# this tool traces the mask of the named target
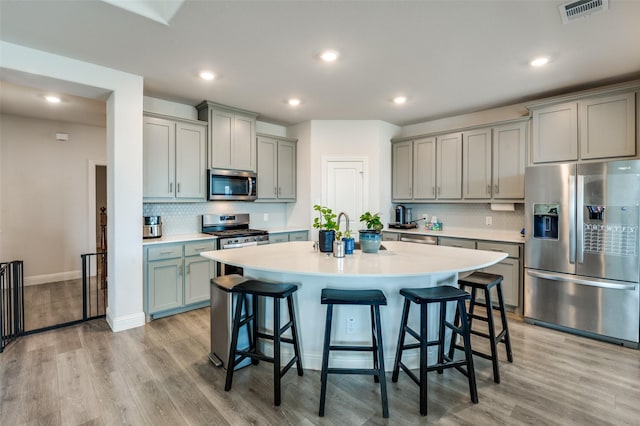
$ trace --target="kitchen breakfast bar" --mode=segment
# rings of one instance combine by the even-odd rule
[[[242,267],[245,276],[265,281],[293,283],[298,284],[298,291],[294,293],[304,369],[321,370],[324,324],[326,307],[319,302],[322,288],[351,289],[380,289],[386,296],[388,304],[381,307],[383,345],[386,370],[392,370],[401,317],[403,298],[399,293],[400,288],[416,288],[443,285],[457,286],[458,275],[491,266],[507,257],[505,253],[449,247],[385,241],[379,253],[365,253],[356,249],[353,254],[338,259],[330,253],[317,252],[310,241],[246,247],[232,250],[208,251],[200,254],[205,257],[221,263]],[[344,306],[334,312],[334,324],[331,342],[370,343],[369,308],[361,306]],[[345,352],[331,357],[342,365],[354,368],[365,368],[371,365],[371,354]],[[263,327],[272,332],[272,306],[264,306]],[[436,324],[437,306],[434,311],[429,313],[429,335],[436,332]],[[418,365],[417,351],[404,357],[405,363],[412,368]],[[413,309],[408,324],[417,327],[419,309]],[[266,353],[272,353],[272,347],[266,347]],[[436,354],[430,352],[430,361]]]

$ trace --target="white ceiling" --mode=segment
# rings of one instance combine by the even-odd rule
[[[640,78],[640,0],[609,0],[609,10],[563,25],[557,6],[565,2],[512,0],[494,1],[200,1],[172,1],[165,5],[168,26],[101,1],[0,1],[0,39],[143,76],[145,95],[193,105],[205,99],[260,113],[260,120],[288,125],[313,119],[376,119],[402,125],[519,102],[611,82]],[[316,56],[325,47],[340,51],[338,63],[324,64]],[[550,55],[550,64],[541,69],[532,69],[527,63],[537,55]],[[201,69],[211,69],[218,77],[210,83],[197,78]],[[39,87],[37,82],[12,77],[11,84]],[[409,98],[403,107],[391,103],[392,97],[402,94]],[[292,108],[285,101],[294,96],[302,100],[300,107]],[[14,103],[0,97],[3,112]],[[7,70],[2,70],[2,79],[6,81]]]

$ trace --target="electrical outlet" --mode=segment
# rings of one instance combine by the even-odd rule
[[[346,329],[346,334],[354,334],[356,329],[356,321],[354,317],[349,317],[347,318]]]
[[[485,218],[485,222],[486,226],[492,226],[492,216],[486,216]]]
[[[263,219],[266,223],[269,219],[269,215],[268,213],[264,213],[263,215]]]

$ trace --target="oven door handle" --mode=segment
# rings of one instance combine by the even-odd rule
[[[229,249],[246,247],[253,246],[257,246],[259,242],[254,241],[253,242],[235,243],[230,244],[226,244],[222,246],[222,249]]]

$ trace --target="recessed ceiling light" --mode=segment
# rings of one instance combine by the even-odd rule
[[[394,98],[393,101],[396,104],[404,104],[407,100],[408,99],[404,96],[398,96]]]
[[[302,102],[298,99],[296,98],[292,98],[288,100],[288,104],[292,106],[297,106]]]
[[[53,95],[48,95],[44,98],[50,103],[60,103],[61,101],[62,100],[58,97]]]
[[[213,72],[206,71],[204,71],[200,73],[200,77],[205,80],[212,80],[215,78],[215,74],[211,73]]]
[[[530,63],[531,66],[536,67],[544,66],[545,65],[549,62],[549,58],[547,57],[540,57],[533,59]]]
[[[339,55],[337,51],[333,50],[326,50],[320,54],[320,57],[323,61],[328,62],[332,62],[336,61]]]

